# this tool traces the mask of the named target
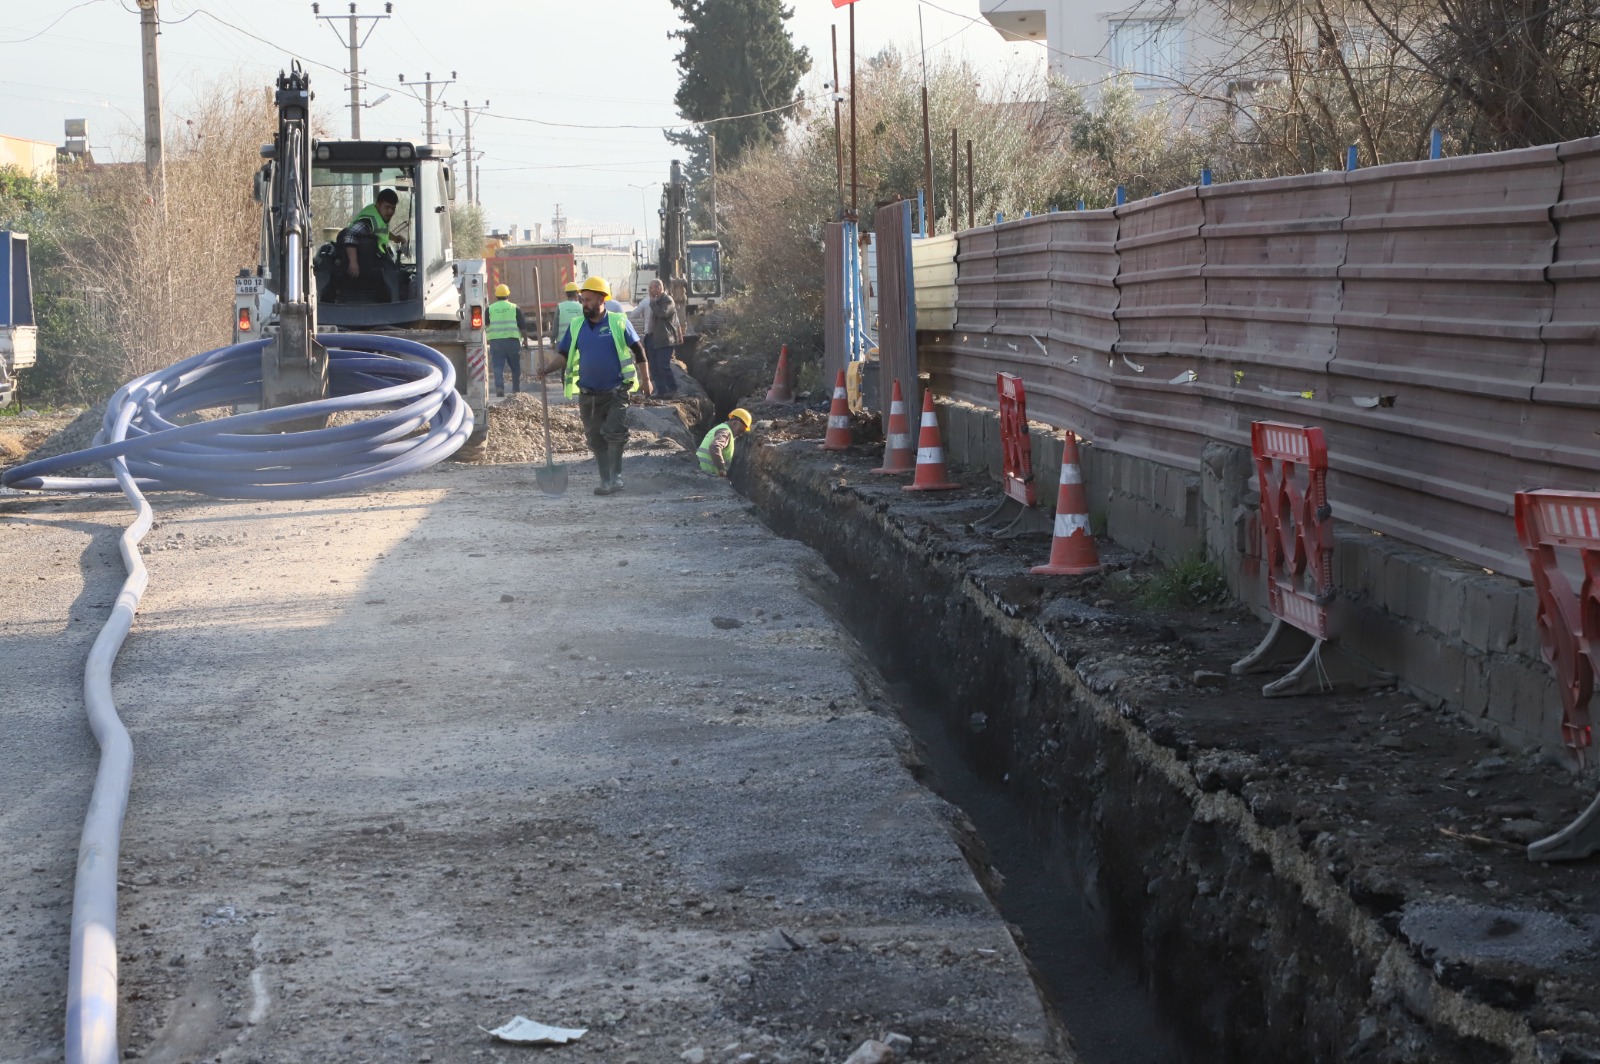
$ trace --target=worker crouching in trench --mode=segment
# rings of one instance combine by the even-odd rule
[[[697,451],[697,457],[701,468],[704,472],[721,477],[728,477],[735,450],[735,442],[737,438],[750,432],[752,425],[751,415],[744,408],[737,408],[731,411],[727,420],[712,428],[703,439]]]
[[[564,366],[564,395],[569,398],[576,396],[587,441],[597,460],[601,483],[593,490],[596,495],[607,496],[622,491],[621,463],[629,435],[625,413],[632,394],[642,390],[646,396],[651,392],[643,344],[624,314],[605,309],[611,294],[607,281],[593,275],[584,282],[578,294],[584,316],[572,322],[556,344],[557,364],[540,367],[541,377]]]

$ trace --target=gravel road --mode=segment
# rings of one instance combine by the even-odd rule
[[[128,1058],[158,1063],[525,1060],[481,1031],[518,1015],[590,1032],[540,1060],[841,1062],[864,1038],[908,1034],[915,1059],[1029,1062],[1073,1059],[1038,999],[1022,958],[961,854],[959,816],[911,779],[902,727],[872,700],[874,672],[810,592],[830,576],[812,551],[770,534],[726,484],[696,475],[685,457],[663,450],[628,457],[626,494],[597,500],[592,463],[575,464],[568,496],[540,495],[531,465],[444,466],[372,494],[321,502],[267,504],[162,496],[148,544],[152,586],[117,669],[116,691],[136,747],[135,777],[121,863],[122,1035]],[[129,519],[120,499],[0,499],[0,681],[0,1004],[0,1062],[58,1060],[74,851],[97,754],[82,718],[78,675],[121,576],[114,539]]]

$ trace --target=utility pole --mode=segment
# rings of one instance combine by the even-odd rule
[[[450,79],[432,80],[431,72],[425,72],[426,81],[407,84],[404,74],[400,74],[398,79],[401,84],[406,86],[414,97],[424,102],[425,108],[425,142],[430,144],[434,142],[435,127],[434,120],[434,86],[444,87],[454,83],[457,76],[456,71],[451,71]],[[419,96],[410,88],[415,85],[422,85],[426,96]]]
[[[951,190],[950,219],[952,232],[958,232],[961,228],[959,219],[960,211],[960,174],[959,169],[960,163],[958,133],[957,127],[952,127],[950,144],[951,150]]]
[[[553,238],[552,242],[560,243],[566,231],[567,220],[562,211],[561,204],[556,203],[551,223]]]
[[[929,120],[929,100],[927,87],[925,83],[921,91],[923,141],[925,170],[926,235],[933,236],[936,230],[936,216],[934,192],[934,176],[931,145],[931,134]]]
[[[388,19],[392,12],[392,1],[384,4],[385,13],[381,15],[361,15],[357,13],[357,4],[350,2],[347,16],[320,15],[320,3],[312,3],[314,16],[319,20],[327,22],[334,33],[349,50],[350,67],[347,72],[350,79],[351,136],[353,140],[361,140],[360,121],[361,104],[360,95],[361,71],[359,57],[360,50],[375,29],[378,21]],[[342,36],[334,24],[337,19],[347,19],[347,31]],[[371,21],[363,34],[360,25],[362,21]]]
[[[850,3],[849,8],[849,57],[851,77],[850,110],[851,220],[858,220],[858,187],[857,142],[855,22],[855,3]]]
[[[477,194],[475,157],[472,145],[472,124],[476,113],[487,110],[490,104],[487,99],[482,107],[475,108],[464,102],[461,109],[464,126],[464,147],[467,170],[467,198],[469,203],[477,203],[481,202]]]
[[[162,115],[157,42],[159,27],[157,0],[137,0],[140,11],[143,72],[144,82],[144,133],[147,179],[155,187],[158,204],[165,210]]]
[[[835,24],[831,27],[833,79],[831,86],[834,105],[834,121],[836,160],[836,220],[843,220],[843,155],[842,146],[841,103],[843,95],[840,89],[837,41],[837,28]]]
[[[967,197],[968,229],[975,228],[975,197],[973,173],[973,141],[969,138],[966,142]]]
[[[711,238],[716,239],[718,235],[717,200],[716,194],[717,188],[717,169],[716,138],[714,134],[707,134],[709,146],[709,209],[711,221]]]

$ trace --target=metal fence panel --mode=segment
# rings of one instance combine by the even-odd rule
[[[892,382],[899,380],[909,410],[919,409],[921,400],[916,341],[917,319],[913,298],[912,225],[911,202],[903,201],[878,209],[874,219],[878,270],[878,334],[881,405],[886,412],[892,391]]]
[[[848,346],[845,295],[845,258],[848,242],[845,223],[835,222],[824,226],[824,336],[823,389],[830,395],[838,372],[844,369],[848,358]]]
[[[1546,274],[1554,289],[1551,319],[1541,330],[1546,355],[1539,383],[1533,387],[1533,399],[1541,403],[1594,407],[1600,404],[1600,373],[1596,372],[1595,348],[1600,345],[1600,137],[1562,144],[1557,151],[1562,161],[1562,192],[1552,214],[1559,230],[1554,259]]]
[[[956,256],[958,244],[954,233],[913,242],[912,248],[914,272],[914,294],[919,331],[952,329],[956,319],[957,271]]]
[[[1058,214],[959,233],[955,327],[924,332],[922,355],[938,392],[990,405],[996,371],[1016,373],[1028,382],[1031,417],[1090,435],[1102,447],[1195,469],[1207,439],[1246,445],[1252,420],[1277,419],[1326,427],[1340,517],[1511,575],[1528,574],[1510,522],[1515,491],[1540,486],[1592,491],[1600,465],[1600,437],[1594,428],[1600,373],[1592,352],[1600,339],[1600,143],[1600,138],[1558,146],[1365,170],[1190,189],[1109,211]]]

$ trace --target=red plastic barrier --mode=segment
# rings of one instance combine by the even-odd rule
[[[1539,606],[1536,620],[1544,654],[1555,673],[1563,704],[1562,734],[1565,745],[1573,750],[1581,766],[1587,764],[1592,735],[1589,707],[1598,660],[1594,638],[1600,634],[1600,494],[1541,490],[1515,494],[1515,522],[1519,541],[1528,555]],[[1577,549],[1583,573],[1582,589],[1575,593],[1559,565],[1556,547]]]
[[[1252,446],[1261,500],[1261,521],[1268,586],[1269,609],[1278,618],[1317,639],[1329,640],[1328,604],[1333,595],[1333,547],[1331,513],[1326,494],[1327,452],[1322,429],[1264,421],[1252,424]]]
[[[1031,462],[1031,446],[1028,435],[1025,388],[1021,378],[1004,372],[996,374],[999,403],[999,415],[1002,437],[1002,477],[1004,494],[1027,507],[1035,507],[1036,499]]]

